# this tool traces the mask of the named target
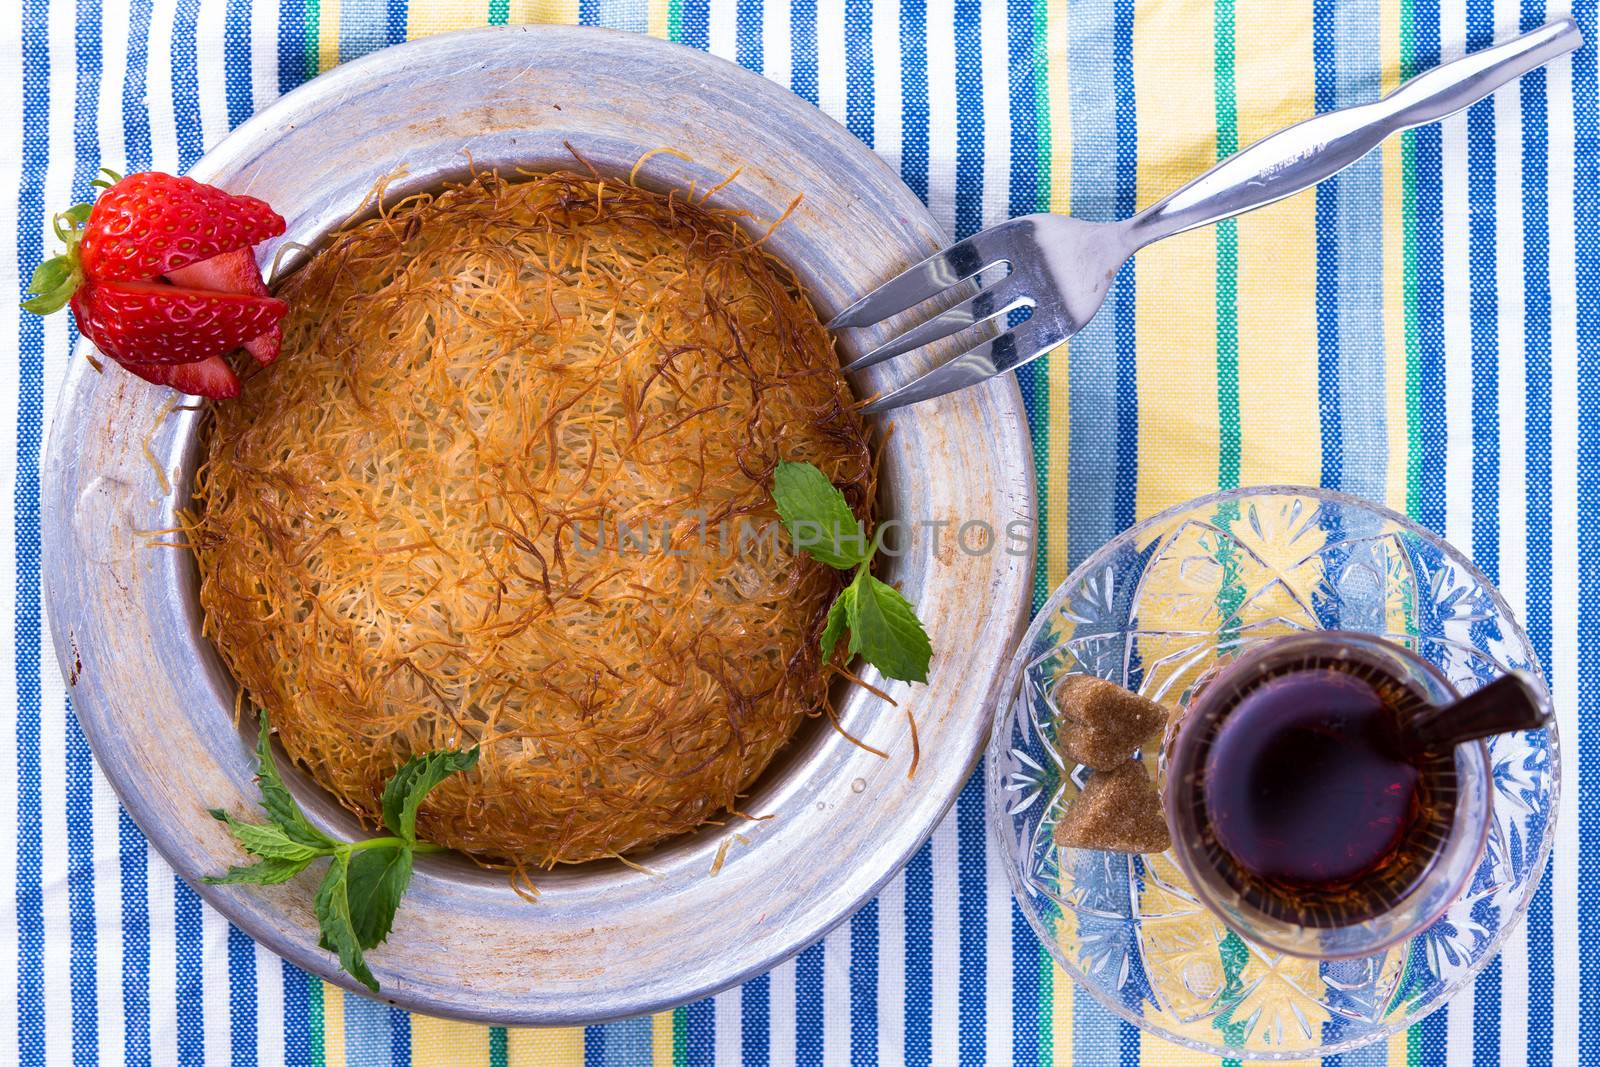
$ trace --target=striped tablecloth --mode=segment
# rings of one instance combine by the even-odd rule
[[[1101,540],[1146,514],[1222,485],[1320,482],[1388,503],[1466,547],[1524,617],[1557,691],[1566,778],[1553,860],[1522,934],[1446,1011],[1343,1064],[1600,1064],[1600,774],[1585,765],[1600,748],[1600,239],[1595,51],[1592,45],[1453,119],[1396,140],[1314,194],[1150,248],[1120,275],[1105,311],[1069,346],[1024,372],[1041,493],[1039,598]],[[1406,74],[1562,12],[1533,0],[719,0],[2,0],[0,38],[0,278],[16,293],[42,255],[46,212],[85,197],[96,168],[182,170],[249,115],[321,70],[395,41],[488,22],[581,22],[654,33],[737,60],[816,103],[882,154],[958,237],[1012,215],[1046,209],[1103,221],[1128,215],[1239,146],[1319,110],[1373,98]],[[203,906],[146,845],[94,766],[41,633],[37,486],[40,445],[72,343],[68,322],[23,315],[0,300],[0,332],[17,340],[0,363],[0,470],[11,506],[0,510],[0,614],[15,620],[0,657],[0,1064],[901,1064],[1173,1064],[1201,1059],[1116,1021],[1051,967],[1015,910],[984,835],[984,797],[974,781],[928,845],[878,899],[819,944],[741,989],[656,1017],[574,1031],[503,1031],[409,1016],[327,986],[283,964]],[[1596,40],[1595,0],[1584,0],[1579,21]]]

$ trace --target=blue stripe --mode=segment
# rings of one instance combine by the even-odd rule
[[[204,149],[199,109],[199,97],[196,52],[197,24],[200,0],[178,0],[172,34],[171,73],[179,173],[187,172],[200,157]]]
[[[815,0],[793,0],[791,7],[791,91],[814,105],[818,104],[818,51]]]
[[[954,84],[956,96],[955,237],[961,240],[983,227],[984,161],[984,134],[980,28],[982,0],[955,0],[954,54],[955,58]]]
[[[1412,518],[1433,531],[1443,534],[1446,495],[1445,476],[1446,424],[1444,402],[1445,365],[1442,260],[1442,141],[1440,127],[1433,123],[1409,134],[1413,142],[1416,269],[1416,318],[1418,333],[1418,379],[1416,383],[1421,424],[1411,447],[1420,451],[1421,467],[1417,512]],[[1422,70],[1438,65],[1440,57],[1438,0],[1413,0],[1412,70]]]
[[[932,843],[926,843],[913,857],[905,870],[905,949],[904,1008],[905,1060],[909,1067],[927,1067],[931,1062],[932,941]]]
[[[1572,59],[1572,94],[1575,141],[1575,220],[1579,434],[1578,465],[1579,634],[1600,634],[1600,482],[1600,173],[1600,125],[1597,121],[1597,26],[1595,0],[1581,0],[1572,6],[1587,43]],[[1600,827],[1600,774],[1583,774],[1578,783],[1580,841],[1578,921],[1580,1016],[1587,1021],[1600,1018]],[[1600,725],[1600,659],[1591,653],[1580,657],[1577,688],[1580,760],[1592,768],[1600,754],[1596,741]],[[1600,1029],[1592,1025],[1579,1026],[1579,1063],[1600,1063]]]
[[[704,51],[709,49],[709,0],[681,0],[678,42]]]
[[[606,1052],[606,1028],[602,1025],[591,1025],[584,1028],[584,1061],[585,1067],[604,1067]]]
[[[231,1011],[231,1061],[234,1067],[253,1067],[257,1062],[257,998],[255,946],[252,940],[231,924],[228,928],[229,1000]]]
[[[633,32],[644,33],[648,31],[648,9],[644,0],[598,0],[599,14],[599,24],[608,28]]]
[[[65,771],[68,871],[68,904],[70,939],[70,979],[73,1063],[81,1067],[98,1062],[97,933],[95,914],[95,848],[92,813],[94,761],[76,718],[64,702],[59,712],[65,716]],[[88,202],[93,191],[89,184],[97,172],[100,152],[97,117],[102,60],[100,0],[80,0],[76,7],[76,55],[73,202]]]
[[[131,0],[127,64],[122,99],[125,163],[129,173],[150,169],[151,161],[148,110],[146,103],[148,80],[148,40],[153,0]]]
[[[230,131],[246,121],[253,114],[251,6],[250,0],[226,0],[224,49],[225,71],[225,93]]]
[[[389,1067],[392,1047],[391,1010],[388,1006],[365,997],[347,995],[344,999],[344,1023],[343,1036],[347,1067]],[[327,1032],[326,1039],[335,1041],[339,1035]],[[486,1031],[479,1031],[485,1038],[484,1048],[487,1052]]]
[[[825,943],[817,942],[801,952],[796,961],[796,1056],[798,1064],[821,1064],[824,1052],[824,1028],[825,1006],[823,994],[824,980]]]
[[[148,881],[148,844],[125,810],[118,808],[118,843],[121,895],[122,967],[121,980],[124,1021],[124,1059],[132,1067],[150,1064],[149,944]]]
[[[1518,84],[1522,114],[1522,187],[1525,377],[1525,450],[1527,557],[1525,625],[1536,652],[1548,671],[1552,658],[1551,385],[1551,315],[1549,273],[1548,167],[1546,73],[1540,69],[1523,76]],[[1526,916],[1528,952],[1527,1042],[1529,1067],[1549,1067],[1553,1051],[1553,956],[1551,872],[1548,866]],[[1523,0],[1520,29],[1532,30],[1545,22],[1544,0]]]
[[[93,829],[92,816],[94,761],[76,718],[66,708],[66,783],[69,923],[71,948],[70,977],[73,1064],[82,1067],[98,1062],[98,1023]]]
[[[1136,332],[1136,270],[1131,260],[1120,271],[1113,286],[1116,296],[1114,307],[1116,341],[1117,489],[1113,520],[1118,530],[1131,526],[1135,517],[1138,454]],[[1137,208],[1137,152],[1138,138],[1132,49],[1136,0],[1114,0],[1113,83],[1116,106],[1116,217],[1129,219]]]
[[[874,145],[875,94],[875,74],[872,52],[872,0],[845,0],[844,25],[846,61],[846,125],[855,136],[870,147]]]
[[[282,968],[283,1000],[284,1054],[288,1064],[308,1064],[311,1060],[311,1042],[309,1008],[309,986],[315,979],[285,961]]]
[[[178,1060],[184,1064],[203,1064],[205,1055],[203,1002],[204,996],[202,905],[198,896],[184,881],[176,880],[174,894],[175,960],[175,985]]]
[[[736,0],[736,61],[745,68],[760,73],[764,67],[763,24],[763,0]]]
[[[36,316],[22,314],[19,327],[19,403],[16,436],[17,479],[13,490],[16,616],[14,620],[18,845],[16,887],[19,1058],[23,1065],[44,1064],[43,916],[40,868],[42,848],[40,771],[40,620],[38,543],[39,450],[42,416],[43,324]],[[20,278],[26,280],[42,257],[44,161],[48,150],[47,118],[50,105],[46,0],[23,0],[21,22],[23,71],[22,134],[24,166],[18,208],[18,262]]]
[[[1035,42],[1036,0],[1007,0],[1007,28],[1009,67],[1014,74],[1009,83],[1011,173],[1008,212],[1013,217],[1039,211],[1049,179],[1042,153],[1041,134],[1049,117],[1038,114],[1038,80],[1043,78],[1047,57]],[[1041,1051],[1040,1015],[1042,1010],[1041,957],[1043,949],[1014,901],[1010,904],[1012,963],[1012,1029],[1013,1063],[1019,1067],[1034,1067],[1040,1063]],[[1024,367],[1018,376],[1036,454],[1048,437],[1048,409],[1040,400],[1048,395],[1049,365],[1054,356],[1047,356]],[[1034,612],[1041,608],[1042,583],[1035,582]],[[1046,553],[1041,551],[1037,563],[1040,576],[1047,570]]]
[[[278,47],[279,93],[284,94],[301,84],[315,72],[309,69],[306,42],[307,34],[305,0],[280,0],[279,15]]]
[[[900,11],[900,37],[902,72],[902,131],[901,176],[903,181],[925,204],[928,200],[929,160],[929,120],[926,21],[925,7],[920,0],[902,0]]]
[[[339,62],[347,62],[383,47],[389,43],[389,30],[392,19],[392,0],[339,0]],[[403,39],[404,27],[404,0],[397,0],[401,5],[401,30]]]
[[[1321,433],[1321,485],[1335,487],[1342,484],[1343,446],[1339,391],[1338,287],[1339,283],[1338,213],[1340,176],[1335,176],[1315,187],[1316,267],[1316,306],[1318,357],[1317,391]],[[1333,57],[1335,0],[1314,0],[1313,11],[1314,106],[1318,114],[1337,108],[1336,73]]]
[[[1068,0],[1068,22],[1075,29],[1066,42],[1071,135],[1071,215],[1088,221],[1109,222],[1123,217],[1115,163],[1107,147],[1115,143],[1119,98],[1104,91],[1113,81],[1113,0]],[[1118,436],[1099,420],[1077,418],[1068,420],[1068,566],[1072,568],[1124,526],[1114,513],[1115,488],[1119,474]],[[1072,339],[1067,351],[1069,402],[1072,411],[1109,412],[1118,411],[1117,344],[1118,309],[1127,294],[1119,278],[1107,296],[1107,306]]]
[[[586,1063],[591,1067],[609,1067],[613,1064],[652,1063],[653,1025],[649,1016],[587,1028],[585,1039]],[[591,1034],[595,1039],[591,1043]]]
[[[389,1011],[390,1037],[390,1067],[411,1067],[411,1043],[412,1033],[411,1016],[405,1011],[390,1006]]]
[[[715,1067],[715,1019],[714,1002],[710,997],[690,1004],[683,1008],[685,1023],[684,1030],[685,1062],[688,1067]]]
[[[878,1009],[879,919],[879,903],[873,898],[851,918],[850,995],[851,1042],[851,1067],[877,1067],[879,1062],[877,1017]]]
[[[960,1059],[964,1063],[984,1063],[987,1032],[986,1007],[987,952],[986,896],[987,892],[985,799],[982,764],[970,777],[958,798],[956,809],[958,844],[959,970],[958,1002]]]
[[[744,984],[741,990],[741,1023],[742,1055],[744,1067],[768,1067],[770,1060],[770,976],[762,975]]]
[[[579,0],[578,11],[579,24],[586,26],[596,26],[601,24],[601,6],[599,0]]]

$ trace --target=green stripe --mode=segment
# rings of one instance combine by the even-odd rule
[[[673,1067],[687,1067],[688,1060],[687,1037],[687,1014],[685,1009],[680,1007],[673,1010],[672,1017],[672,1045]],[[678,0],[673,0],[672,6],[673,14],[673,33],[676,37]]]
[[[1041,944],[1038,951],[1039,979],[1040,994],[1038,1027],[1039,1041],[1039,1067],[1055,1067],[1054,1035],[1054,1006],[1055,992],[1053,984],[1052,956]]]
[[[1240,474],[1241,435],[1239,397],[1237,281],[1237,221],[1229,219],[1219,223],[1216,233],[1216,355],[1218,422],[1218,488],[1227,489],[1238,487]],[[1236,26],[1234,0],[1216,0],[1214,11],[1214,86],[1216,121],[1216,155],[1219,160],[1238,152],[1235,53]]]
[[[671,41],[681,43],[682,39],[682,0],[670,0],[668,11],[668,37]]]
[[[497,26],[506,25],[509,20],[509,0],[489,0],[488,11],[488,24]]]
[[[1029,427],[1036,472],[1037,553],[1033,584],[1032,611],[1037,614],[1049,596],[1049,549],[1050,421],[1049,371],[1054,354],[1048,354],[1023,368],[1033,401],[1029,414]],[[1035,211],[1046,212],[1050,210],[1052,174],[1050,170],[1052,145],[1048,73],[1047,0],[1036,0],[1033,15],[1033,52],[1041,61],[1034,64],[1036,145],[1035,172],[1037,176]]]
[[[306,69],[314,75],[320,72],[320,0],[306,0],[305,15],[305,39]]]
[[[1420,438],[1420,339],[1418,330],[1415,159],[1415,140],[1412,131],[1406,131],[1401,138],[1402,178],[1402,206],[1403,294],[1406,374],[1405,391],[1407,428],[1406,509],[1408,514],[1416,515],[1420,508],[1422,454],[1416,443]],[[1413,9],[1409,0],[1400,0],[1400,76],[1403,81],[1415,73]]]
[[[505,1027],[490,1027],[489,1032],[489,1061],[490,1067],[508,1067],[508,1035]]]
[[[325,1048],[324,983],[319,979],[308,975],[304,977],[307,987],[308,1043],[311,1067],[325,1067]]]

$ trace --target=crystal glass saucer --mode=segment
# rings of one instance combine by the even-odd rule
[[[1536,654],[1499,593],[1462,553],[1397,514],[1342,494],[1303,488],[1255,488],[1211,495],[1149,519],[1109,542],[1078,567],[1041,610],[1014,657],[987,759],[990,822],[1020,907],[1051,956],[1092,996],[1128,1022],[1181,1045],[1230,1058],[1293,1059],[1334,1054],[1382,1039],[1438,1009],[1495,955],[1526,909],[1547,861],[1559,789],[1558,745],[1555,728],[1495,737],[1490,744],[1493,814],[1484,855],[1465,893],[1425,932],[1369,957],[1322,961],[1285,955],[1243,938],[1200,904],[1170,854],[1141,856],[1056,847],[1050,838],[1057,819],[1076,797],[1089,772],[1059,755],[1051,693],[1063,675],[1091,673],[1177,709],[1186,703],[1200,678],[1220,661],[1275,636],[1334,629],[1375,634],[1419,654],[1465,694],[1512,668],[1539,672]],[[1139,753],[1159,785],[1165,768],[1159,742]]]

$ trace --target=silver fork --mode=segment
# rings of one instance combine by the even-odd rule
[[[1165,237],[1256,209],[1313,186],[1356,162],[1391,134],[1453,115],[1523,74],[1582,46],[1581,31],[1572,19],[1561,19],[1518,37],[1417,75],[1380,100],[1318,115],[1254,143],[1130,219],[1111,223],[1091,223],[1049,213],[1017,217],[959,242],[888,281],[834,317],[829,329],[870,326],[933,298],[995,266],[1008,265],[1009,273],[973,296],[903,332],[847,364],[845,371],[859,371],[1025,307],[1033,310],[1028,320],[972,348],[866,405],[864,412],[875,413],[930,399],[1015,369],[1055,348],[1084,327],[1101,306],[1121,265],[1139,249]]]

